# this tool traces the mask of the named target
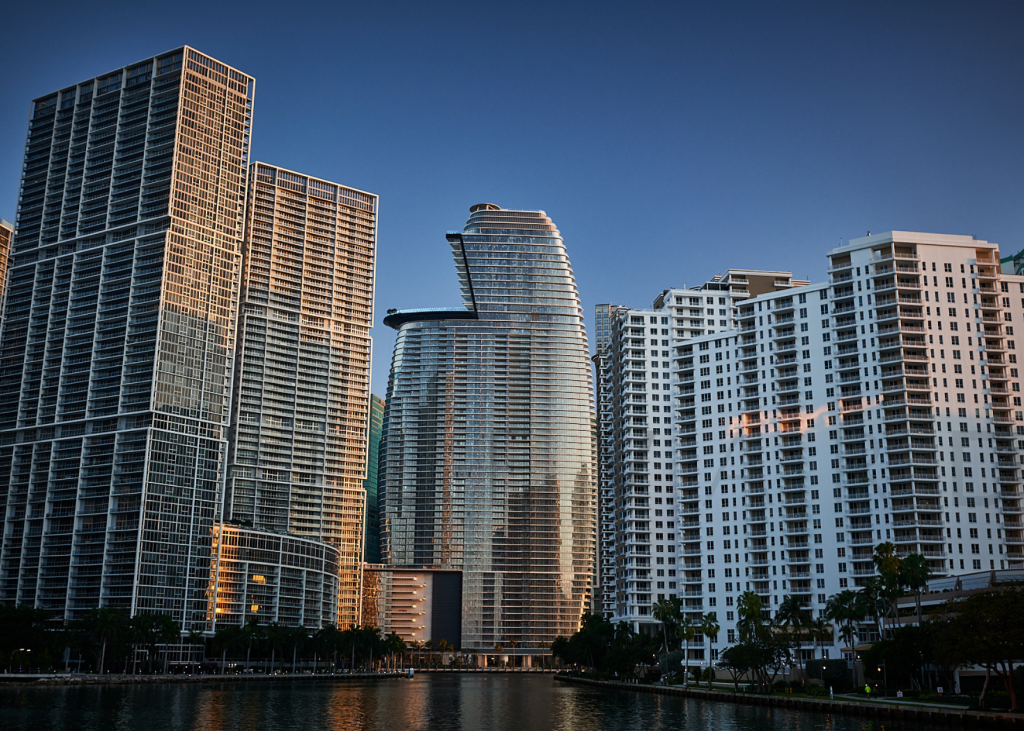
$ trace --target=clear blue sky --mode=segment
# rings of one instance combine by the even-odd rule
[[[597,302],[647,305],[663,287],[695,284],[731,266],[792,269],[797,276],[823,280],[826,250],[847,238],[893,229],[969,234],[1000,243],[1005,255],[1024,247],[1024,4],[1017,2],[490,3],[194,2],[167,3],[20,2],[6,7],[0,56],[5,102],[0,108],[0,216],[13,220],[30,98],[181,45],[190,45],[257,77],[253,154],[258,159],[380,194],[377,323],[389,307],[449,306],[461,303],[444,231],[461,227],[475,202],[548,211],[566,240],[590,324]],[[384,394],[393,340],[391,331],[376,325],[373,391]]]

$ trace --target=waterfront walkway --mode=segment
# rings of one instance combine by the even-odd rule
[[[975,711],[962,706],[920,702],[877,699],[870,700],[840,696],[833,700],[789,695],[766,695],[739,693],[727,691],[594,680],[561,674],[554,676],[557,680],[574,684],[627,691],[691,697],[703,700],[786,708],[792,710],[853,715],[892,721],[905,721],[921,723],[964,726],[969,728],[988,727],[1011,727],[1024,729],[1024,714],[1017,714]]]
[[[78,685],[91,684],[148,684],[171,683],[294,681],[340,681],[402,679],[409,677],[405,670],[374,672],[319,672],[315,674],[309,672],[268,674],[259,672],[237,672],[233,670],[225,674],[191,673],[143,675],[137,674],[106,673],[102,675],[91,673],[61,673],[27,674],[0,673],[0,684]],[[538,668],[417,668],[414,673],[447,674],[459,675],[466,674],[553,674],[555,670]]]

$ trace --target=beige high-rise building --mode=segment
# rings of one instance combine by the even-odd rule
[[[265,164],[255,162],[250,169],[234,399],[225,517],[243,527],[322,540],[338,551],[338,627],[347,627],[358,622],[363,535],[371,338],[378,196]],[[267,621],[288,621],[276,603],[249,602],[250,592],[236,584],[252,573],[221,569],[217,620],[248,615]]]

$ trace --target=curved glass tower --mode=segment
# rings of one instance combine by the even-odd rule
[[[464,231],[447,233],[463,292],[464,308],[393,311],[384,322],[398,331],[386,401],[385,428],[380,461],[381,548],[384,562],[397,566],[455,568],[463,570],[462,638],[443,638],[468,650],[493,651],[496,645],[515,646],[517,656],[546,654],[554,637],[572,635],[589,603],[595,550],[596,471],[592,430],[593,407],[589,353],[578,291],[561,235],[544,212],[504,210],[491,204],[474,205]]]

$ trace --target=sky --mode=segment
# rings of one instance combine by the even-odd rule
[[[594,304],[610,302],[643,307],[665,288],[697,285],[730,267],[780,269],[817,282],[825,279],[826,251],[869,231],[908,230],[971,235],[999,243],[1004,256],[1024,249],[1024,2],[556,2],[260,2],[39,2],[8,6],[0,54],[5,104],[0,105],[0,217],[14,221],[30,101],[35,97],[186,44],[256,77],[252,158],[380,195],[372,391],[384,395],[394,337],[381,322],[387,309],[461,305],[456,276],[444,233],[463,226],[472,204],[547,211],[563,235],[591,329]]]

